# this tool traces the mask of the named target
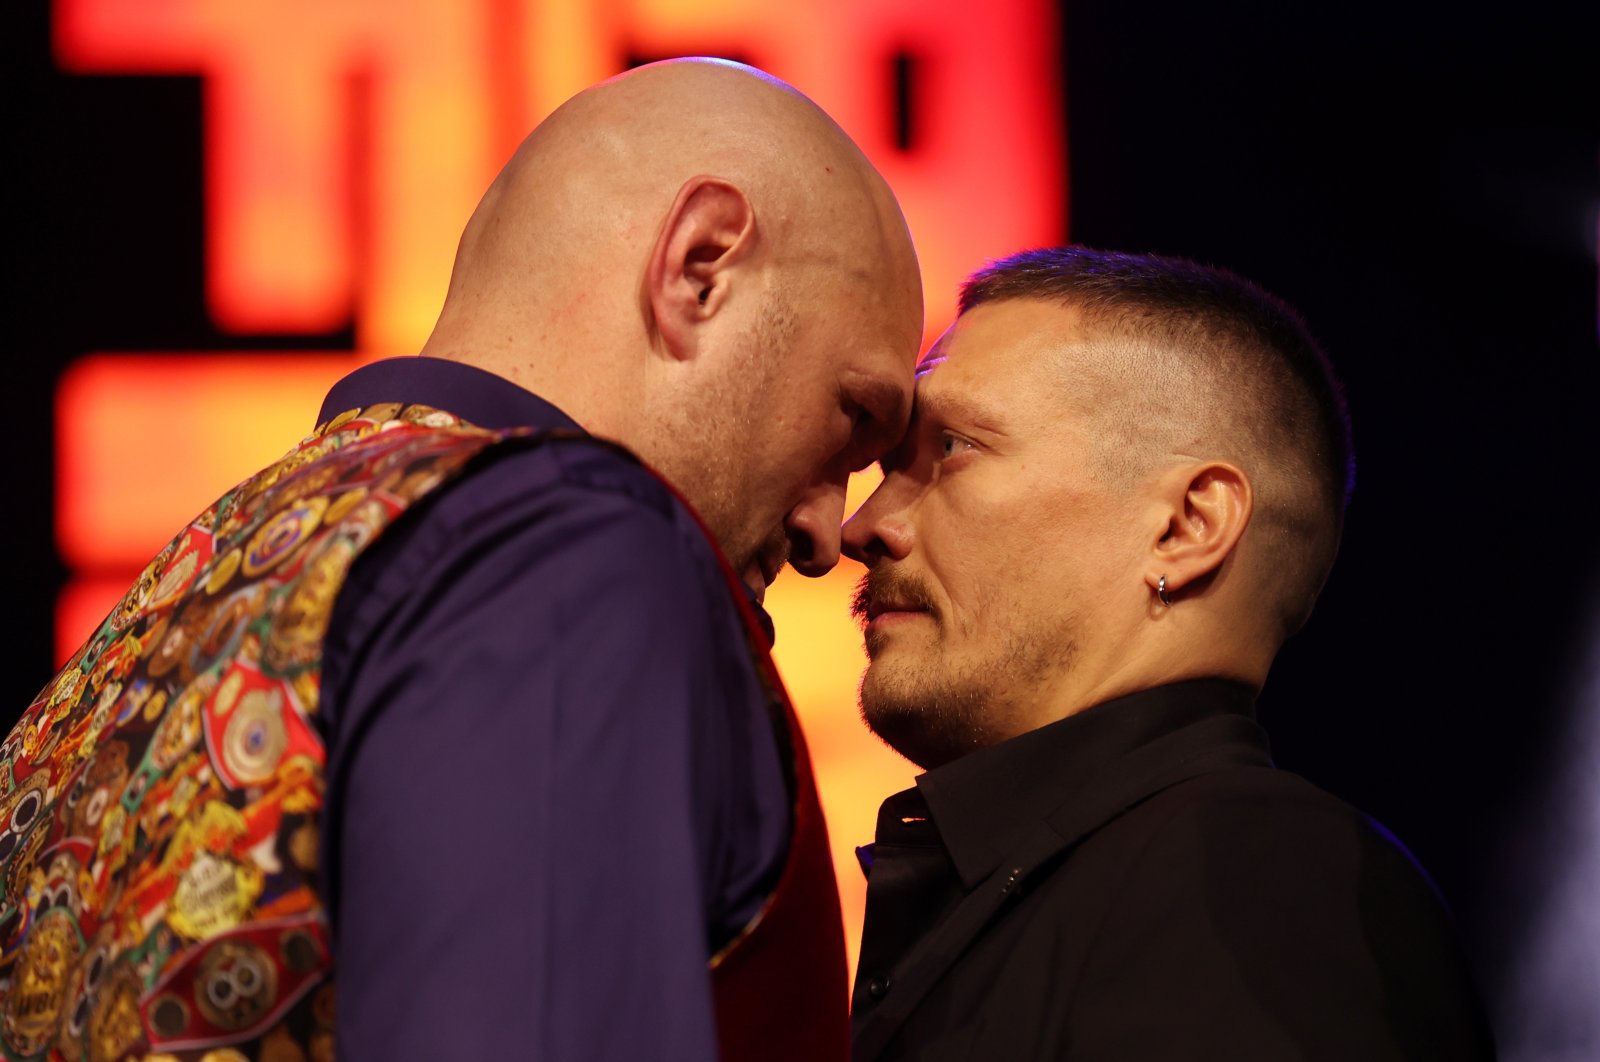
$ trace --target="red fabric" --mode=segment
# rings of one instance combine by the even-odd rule
[[[793,827],[787,861],[774,892],[755,921],[710,961],[721,1062],[848,1062],[850,1055],[849,987],[841,908],[825,823],[804,735],[770,654],[770,644],[747,595],[747,587],[718,547],[716,552],[725,580],[739,607],[753,661],[774,709],[786,727],[793,768]],[[714,546],[717,541],[688,500],[671,483],[658,475],[694,518]]]
[[[776,890],[758,920],[713,963],[712,972],[722,1062],[825,1062],[850,1058],[847,970],[839,900],[822,812],[803,735],[786,696],[775,685],[774,690],[782,701],[794,748],[795,814],[788,861]]]

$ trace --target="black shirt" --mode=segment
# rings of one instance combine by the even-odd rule
[[[853,1004],[857,1059],[1427,1059],[1492,1058],[1490,1035],[1441,902],[1407,852],[1380,826],[1296,776],[1273,768],[1247,686],[1201,679],[1122,697],[938,768],[883,804],[871,853],[865,928]]]

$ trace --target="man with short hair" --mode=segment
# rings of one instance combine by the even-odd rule
[[[186,526],[26,714],[1,751],[0,1033],[7,1056],[330,1058],[382,1059],[705,1060],[843,1059],[848,1053],[847,983],[838,901],[809,763],[757,622],[760,596],[785,561],[814,576],[836,565],[846,479],[904,432],[922,323],[920,275],[904,220],[886,183],[828,116],[789,86],[736,63],[682,61],[648,65],[578,95],[540,124],[502,171],[465,228],[443,313],[421,356],[371,363],[332,388],[314,435]]]
[[[958,319],[922,362],[910,432],[884,462],[884,482],[845,527],[844,551],[869,566],[856,600],[870,661],[861,686],[862,715],[877,735],[928,772],[883,804],[868,864],[867,911],[853,1006],[856,1062],[896,1059],[1459,1059],[1491,1057],[1493,1045],[1441,903],[1402,847],[1373,821],[1272,763],[1252,706],[1280,644],[1303,624],[1335,558],[1353,465],[1341,394],[1322,354],[1293,310],[1237,276],[1179,259],[1065,248],[1021,253],[986,267],[964,286]]]

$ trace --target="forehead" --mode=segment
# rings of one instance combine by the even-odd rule
[[[857,288],[862,308],[869,316],[868,327],[881,335],[881,342],[888,348],[904,370],[914,368],[923,341],[924,311],[920,274],[913,259],[908,263],[900,263],[898,268],[879,268]]]
[[[834,287],[826,299],[830,316],[857,318],[848,323],[852,330],[869,330],[906,359],[907,369],[914,363],[923,338],[924,307],[921,271],[908,228],[887,185],[869,166],[864,176],[871,193],[854,204],[844,230],[833,239],[822,253],[823,278]]]
[[[1075,307],[1039,300],[1021,299],[982,304],[960,317],[934,345],[918,368],[917,393],[920,402],[938,404],[958,397],[984,398],[994,405],[1014,412],[1058,415],[1067,401],[1096,389],[1103,374],[1102,355]]]
[[[898,393],[895,404],[901,404],[909,398],[913,374],[922,340],[922,308],[919,284],[887,283],[877,270],[859,265],[832,278],[843,285],[820,293],[820,299],[804,307],[809,347],[808,356],[824,371],[838,374],[854,388],[878,390],[892,389]]]

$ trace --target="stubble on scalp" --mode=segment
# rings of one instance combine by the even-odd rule
[[[861,716],[868,728],[895,751],[927,771],[979,749],[995,745],[1032,727],[1024,722],[1039,707],[1027,697],[1052,674],[1069,668],[1076,651],[1071,615],[1056,614],[1049,625],[999,634],[996,651],[985,659],[951,662],[951,641],[970,641],[976,632],[963,625],[954,630],[948,618],[932,610],[932,596],[921,582],[905,573],[870,572],[859,583],[851,610],[859,618],[864,618],[868,604],[875,596],[930,609],[927,620],[936,627],[932,646],[924,645],[916,660],[878,660],[880,654],[891,653],[891,637],[868,631],[865,640],[870,663],[858,687]]]

